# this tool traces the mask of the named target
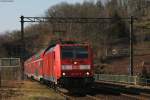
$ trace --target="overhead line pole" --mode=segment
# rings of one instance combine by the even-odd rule
[[[133,66],[134,68],[133,59],[133,20],[134,22],[133,16],[131,16],[130,21],[130,66],[129,64],[130,68],[130,74],[132,77],[134,73],[133,72],[133,68],[134,70]]]
[[[21,44],[22,42],[21,49],[21,67],[22,65],[21,69],[21,73],[24,73],[24,60],[25,56],[24,58],[25,47],[24,34],[24,16],[22,16],[20,17],[21,21],[20,20],[21,24]],[[24,79],[24,74],[22,74],[21,78]]]

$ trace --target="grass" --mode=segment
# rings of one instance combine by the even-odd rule
[[[2,95],[2,100],[64,100],[64,97],[61,96],[52,89],[51,89],[46,86],[42,85],[37,82],[25,81],[24,80],[22,84],[21,82],[21,86],[17,87],[15,85],[15,88],[10,88],[10,85],[9,88],[5,87],[6,88],[1,88],[1,91],[0,91]],[[16,85],[18,85],[17,83]],[[12,87],[14,87],[13,85]]]

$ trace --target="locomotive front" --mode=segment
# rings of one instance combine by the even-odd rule
[[[81,87],[85,86],[90,85],[92,84],[94,80],[93,77],[93,60],[92,53],[91,49],[89,45],[81,45],[74,44],[70,45],[62,45],[61,48],[61,72],[62,76],[61,81],[64,86],[71,87],[69,86],[74,87],[74,86],[76,87],[81,86]]]

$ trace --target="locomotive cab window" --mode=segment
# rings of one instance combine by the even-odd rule
[[[74,47],[68,46],[69,47],[65,46],[67,47],[62,47],[62,59],[68,59],[66,58],[77,59],[84,59],[88,58],[88,49],[85,47],[78,46]]]
[[[73,56],[73,48],[67,47],[62,47],[62,56],[63,60],[65,58],[73,58],[74,54]]]
[[[79,59],[88,58],[88,53],[87,48],[79,47],[75,49],[75,54],[76,58],[81,58]]]

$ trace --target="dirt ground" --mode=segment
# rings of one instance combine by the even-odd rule
[[[3,81],[1,82],[0,95],[0,100],[65,100],[64,97],[63,97],[57,93],[52,89],[51,89],[44,85],[42,85],[39,83],[34,81],[26,80],[24,81]]]

